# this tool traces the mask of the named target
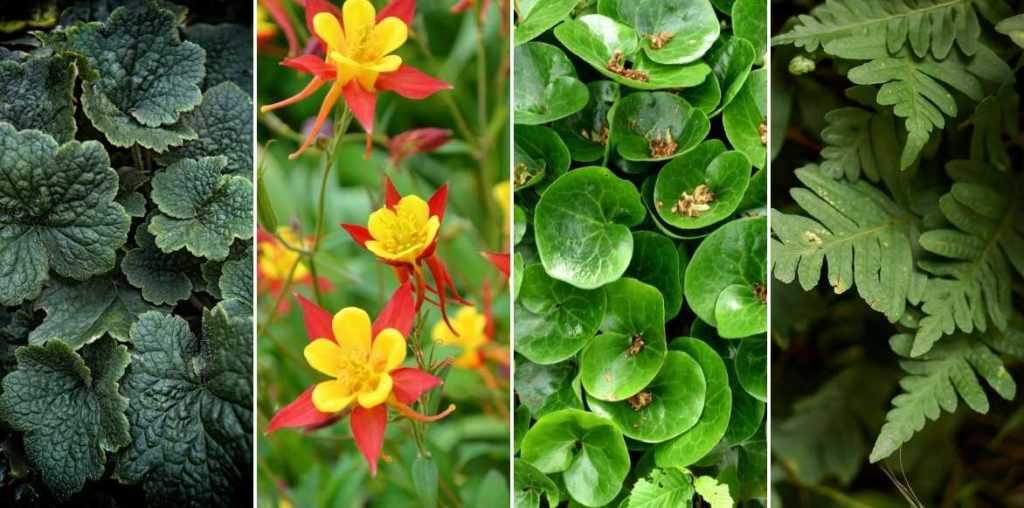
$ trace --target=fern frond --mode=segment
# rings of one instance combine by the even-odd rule
[[[1019,130],[1017,114],[1020,110],[1020,97],[1010,86],[1004,86],[994,95],[987,97],[976,107],[973,117],[974,128],[972,132],[970,154],[972,160],[987,161],[1003,171],[1008,170],[1010,164],[1007,150],[1010,145],[1004,138],[1011,139],[1016,138],[1019,134]]]
[[[900,151],[899,141],[893,116],[886,113],[882,114],[856,107],[846,107],[833,110],[824,116],[828,126],[820,133],[825,146],[821,152],[821,171],[834,178],[846,177],[849,181],[857,181],[862,173],[871,181],[878,182],[882,174],[895,172]]]
[[[773,44],[793,44],[811,52],[821,47],[827,53],[834,54],[834,45],[855,43],[859,40],[869,39],[883,42],[890,53],[896,53],[908,46],[918,58],[930,54],[937,59],[945,59],[954,44],[966,55],[974,55],[982,31],[971,0],[829,0],[808,14],[799,16],[797,25],[789,32],[773,38]]]
[[[797,278],[804,289],[809,290],[818,284],[824,262],[828,262],[828,280],[836,293],[842,293],[855,285],[862,299],[894,323],[903,315],[909,297],[919,289],[914,285],[922,279],[915,276],[912,243],[918,219],[865,180],[852,183],[830,178],[813,165],[794,171],[806,188],[792,188],[791,195],[810,217],[791,215],[771,210],[773,276],[786,284]]]
[[[918,356],[928,351],[943,335],[950,334],[958,329],[966,333],[987,331],[989,322],[1000,330],[1006,329],[1012,310],[1011,293],[1012,269],[1024,276],[1024,237],[1021,230],[1024,220],[1022,206],[1021,184],[1016,177],[999,172],[981,163],[969,161],[955,161],[947,164],[947,171],[954,182],[951,190],[939,200],[940,210],[953,227],[924,232],[918,240],[924,249],[945,259],[940,261],[922,260],[920,267],[931,275],[922,297],[925,315],[919,322],[910,355]]]
[[[879,85],[877,99],[879,104],[893,107],[894,115],[904,119],[908,135],[901,158],[901,167],[907,168],[915,161],[934,130],[945,128],[946,117],[955,118],[959,113],[952,90],[958,91],[977,102],[986,96],[986,82],[1001,84],[1013,81],[1013,73],[1007,64],[985,47],[979,45],[974,56],[967,59],[957,52],[951,52],[945,59],[939,60],[930,57],[916,58],[905,51],[895,55],[885,55],[878,41],[872,46],[850,48],[849,57],[871,60],[850,70],[847,77],[854,83],[864,85]]]
[[[954,340],[945,341],[919,359],[901,361],[901,368],[908,374],[899,382],[903,391],[892,400],[892,409],[886,414],[886,419],[870,455],[870,461],[874,463],[891,455],[923,428],[927,420],[936,420],[943,411],[953,413],[961,399],[973,410],[979,413],[988,413],[989,400],[978,378],[982,378],[1003,399],[1012,400],[1016,393],[1016,385],[998,356],[984,344],[961,337]],[[903,356],[909,354],[913,338],[907,335],[896,335],[890,341],[894,351]]]

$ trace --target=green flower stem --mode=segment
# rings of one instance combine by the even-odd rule
[[[335,113],[334,135],[328,144],[324,157],[324,169],[321,181],[318,199],[317,224],[315,231],[314,242],[308,260],[313,283],[312,284],[316,301],[319,306],[323,307],[323,296],[318,283],[318,271],[315,258],[321,244],[325,219],[325,212],[326,190],[336,159],[337,149],[348,130],[353,117],[352,113],[344,103],[340,103]]]

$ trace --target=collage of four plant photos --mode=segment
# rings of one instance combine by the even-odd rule
[[[1024,82],[1024,0],[33,0],[0,5],[0,507],[489,508],[1024,508],[1024,406],[1015,381],[1024,378],[1024,129],[1018,77]]]

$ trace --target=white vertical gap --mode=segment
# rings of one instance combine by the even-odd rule
[[[251,89],[252,107],[250,112],[251,116],[252,161],[251,174],[254,187],[252,202],[252,243],[252,289],[251,302],[258,302],[256,285],[257,277],[257,250],[258,194],[257,190],[258,181],[256,173],[258,157],[257,120],[256,116],[257,94],[256,84],[257,80],[257,6],[258,0],[252,0],[251,22],[252,76]],[[254,305],[252,311],[252,417],[252,490],[253,508],[256,508],[258,501],[257,450],[258,434],[257,424],[258,420],[257,406],[257,365],[258,345],[257,326],[258,318],[257,313],[258,305]]]
[[[772,55],[771,38],[772,2],[767,0],[766,37],[766,47],[765,66],[768,72],[766,103],[767,148],[766,153],[766,205],[767,225],[765,233],[768,237],[767,248],[766,276],[767,312],[766,338],[767,344],[767,396],[765,417],[766,453],[766,466],[767,470],[766,483],[766,507],[771,508],[773,487],[772,482],[772,455],[771,451],[772,393],[772,285],[771,244],[770,240],[772,199],[772,115]]]
[[[507,9],[508,23],[508,45],[507,49],[510,53],[509,65],[508,98],[510,111],[509,118],[509,151],[508,172],[507,176],[512,197],[510,201],[510,211],[512,223],[508,228],[509,272],[508,287],[509,299],[509,421],[509,508],[514,508],[514,472],[515,450],[514,442],[515,422],[515,352],[514,344],[515,328],[514,298],[512,292],[515,274],[514,258],[515,254],[514,235],[515,198],[514,179],[514,148],[515,115],[514,102],[515,64],[514,41],[515,1],[509,1]]]

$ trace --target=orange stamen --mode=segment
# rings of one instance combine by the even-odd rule
[[[306,139],[300,148],[295,152],[289,155],[289,159],[293,160],[297,158],[310,146],[311,146],[318,136],[322,127],[335,104],[342,94],[342,87],[335,82],[330,89],[323,102],[315,122]]]
[[[264,113],[294,104],[310,96],[318,90],[327,81],[319,77],[314,77],[304,89],[294,96],[269,105],[265,105],[260,108],[260,111]]]
[[[402,415],[412,420],[427,423],[435,422],[444,418],[453,412],[456,408],[455,404],[450,404],[447,409],[437,415],[429,416],[423,415],[417,412],[408,406],[393,398],[388,401],[389,405]]]

